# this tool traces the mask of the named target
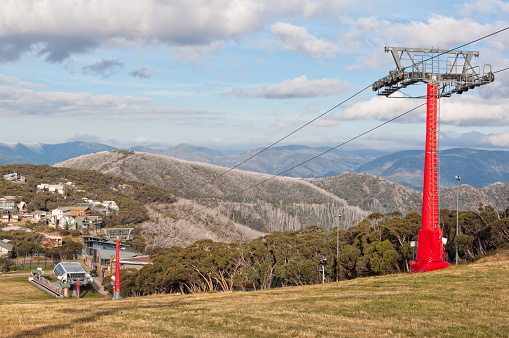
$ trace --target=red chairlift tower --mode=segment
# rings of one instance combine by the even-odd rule
[[[479,52],[469,51],[430,49],[397,47],[385,47],[385,53],[391,53],[396,64],[396,70],[389,71],[389,75],[373,83],[372,88],[379,95],[388,97],[399,90],[418,83],[425,83],[427,87],[427,107],[426,140],[423,195],[422,227],[419,232],[417,261],[410,261],[411,273],[431,271],[451,266],[444,259],[444,255],[442,239],[443,231],[439,228],[438,181],[439,176],[438,153],[438,97],[448,97],[455,93],[460,94],[476,87],[493,82],[494,78],[490,65],[485,65],[481,71],[479,66],[471,66],[473,56],[479,57]]]

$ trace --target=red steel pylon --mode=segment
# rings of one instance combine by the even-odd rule
[[[438,145],[437,141],[438,113],[437,106],[438,88],[437,84],[427,84],[427,113],[426,144],[424,174],[423,197],[422,227],[419,232],[417,261],[410,261],[410,267],[412,273],[436,270],[450,266],[450,264],[444,261],[444,253],[442,239],[443,234],[438,222]]]

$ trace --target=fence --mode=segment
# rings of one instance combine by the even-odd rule
[[[46,278],[41,275],[37,274],[34,274],[33,278],[42,284],[43,284],[54,291],[55,291],[60,294],[62,294],[63,293],[61,285],[58,283],[52,282]]]
[[[50,259],[17,259],[12,261],[15,263],[9,266],[8,269],[10,271],[31,271],[39,266],[45,270],[54,268],[55,264],[58,264],[59,260],[58,261]]]

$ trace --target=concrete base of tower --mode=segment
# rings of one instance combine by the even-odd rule
[[[411,273],[416,273],[432,271],[446,268],[448,267],[452,265],[444,261],[431,262],[419,261],[410,261],[409,263],[411,271]]]
[[[443,240],[442,230],[438,228],[433,229],[421,229],[419,232],[417,261],[411,261],[409,264],[412,273],[431,271],[445,268],[451,265],[444,260]]]

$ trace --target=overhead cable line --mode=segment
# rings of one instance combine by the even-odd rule
[[[491,73],[495,74],[503,71],[509,70],[509,66],[508,68],[505,68]]]
[[[283,137],[249,157],[223,173],[217,176],[212,179],[211,183],[247,162],[257,156],[299,131],[332,111],[366,90],[371,87],[371,84],[360,90],[346,99],[310,121]],[[509,26],[499,30],[466,43],[444,52],[438,54],[431,57],[426,60],[421,61],[416,64],[420,64],[426,62],[449,52],[456,50],[487,38],[500,33],[509,29]]]
[[[247,191],[252,189],[260,185],[269,181],[286,173],[313,160],[326,154],[338,148],[359,138],[377,129],[398,119],[408,114],[427,104],[423,103],[389,120],[388,120],[381,124],[353,137],[346,141],[317,155],[313,156],[313,157],[277,174],[276,174],[241,191],[227,196],[225,197],[231,197],[242,194]],[[509,67],[497,71],[492,73],[498,73],[504,71],[509,70]],[[198,210],[199,211],[208,207],[203,206],[203,208]],[[222,177],[221,175],[216,178]]]
[[[232,196],[238,195],[243,193],[257,186],[267,182],[292,170],[309,162],[330,152],[363,136],[395,120],[404,116],[425,105],[427,103],[422,103],[414,108],[391,119],[356,136],[351,138],[348,140],[313,157],[294,166],[286,170],[274,175],[243,190],[235,194],[231,195]]]
[[[241,162],[226,171],[213,179],[212,182],[228,173],[229,172],[237,168],[243,164],[279,143],[307,126],[312,123],[319,119],[338,107],[350,100],[361,93],[367,89],[371,87],[371,85],[369,85],[364,88],[360,90],[346,99],[310,121],[278,140]]]
[[[427,104],[423,103],[393,118],[354,137],[353,137],[346,141],[332,148],[312,157],[307,160],[300,163],[286,170],[272,176],[266,179],[251,186],[240,192],[233,195],[241,194],[255,187],[273,179],[309,162],[328,153],[369,133],[379,128],[400,118]],[[509,70],[509,67],[495,72],[493,73],[503,72],[501,71]]]
[[[431,57],[425,60],[419,61],[414,65],[418,65],[424,63],[442,55],[447,54],[453,51],[457,50],[461,48],[469,45],[487,38],[500,33],[509,29],[509,26],[489,34],[469,42],[449,50],[447,50]],[[403,69],[407,68],[408,67],[403,67]]]

